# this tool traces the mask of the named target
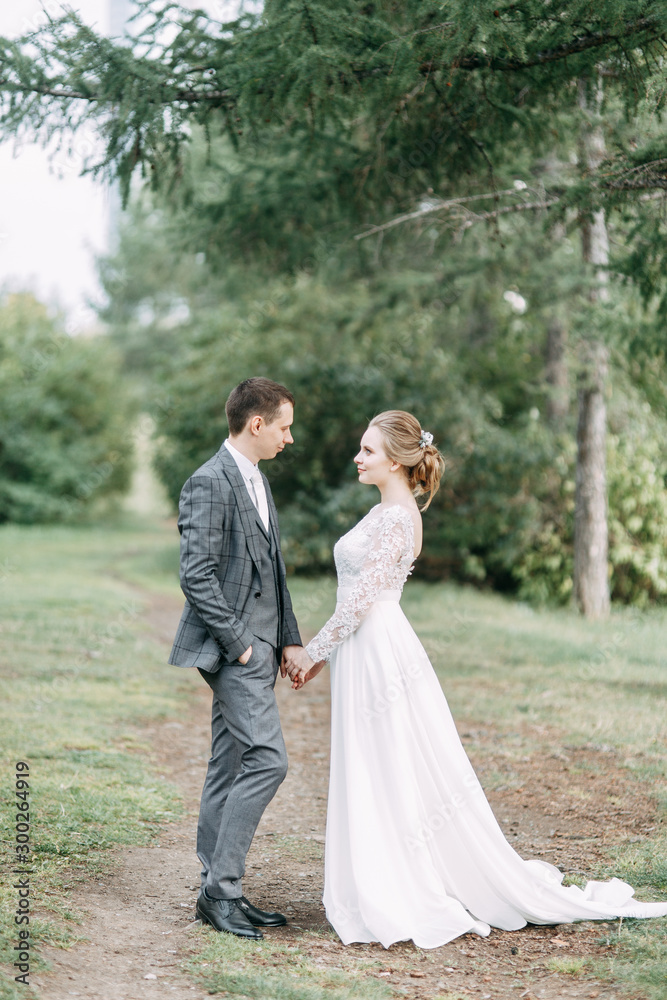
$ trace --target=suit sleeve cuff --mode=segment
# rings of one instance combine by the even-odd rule
[[[283,635],[283,646],[295,645],[304,646],[298,629],[285,629]]]
[[[224,654],[229,661],[237,660],[252,644],[255,640],[255,636],[246,627],[240,637],[223,646],[219,643]]]

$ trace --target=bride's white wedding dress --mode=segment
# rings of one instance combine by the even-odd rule
[[[539,860],[523,860],[506,841],[460,741],[446,699],[426,653],[398,603],[414,560],[414,528],[411,514],[404,506],[379,504],[337,542],[334,551],[339,586],[336,612],[306,648],[313,660],[331,659],[332,743],[326,838],[324,902],[327,916],[343,943],[380,941],[385,947],[408,938],[425,949],[439,946],[469,931],[486,936],[492,926],[511,931],[532,924],[558,924],[577,920],[667,916],[667,903],[640,903],[633,899],[634,888],[619,879],[588,883],[584,889],[562,886],[563,875],[555,866]]]

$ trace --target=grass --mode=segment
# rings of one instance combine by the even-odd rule
[[[621,988],[625,994],[633,997],[639,995],[649,1000],[665,1000],[667,979],[667,939],[663,921],[638,921],[622,922],[618,931],[608,943],[612,955],[611,959],[593,965],[594,973]]]
[[[15,761],[26,758],[30,765],[35,905],[33,971],[39,968],[39,945],[45,941],[67,946],[83,933],[75,915],[67,910],[67,888],[73,878],[103,870],[113,845],[152,842],[161,824],[179,813],[179,796],[155,772],[137,736],[143,719],[177,717],[190,687],[182,672],[164,670],[164,649],[141,631],[141,588],[178,595],[178,540],[174,527],[137,521],[86,529],[3,527],[0,531],[0,657],[0,724],[3,733],[2,834],[5,860],[13,843],[13,778]],[[568,609],[538,610],[471,588],[409,581],[402,606],[430,654],[457,722],[494,727],[509,758],[570,744],[593,743],[615,747],[640,780],[648,780],[667,806],[664,788],[665,691],[667,675],[663,650],[667,610],[616,609],[607,623],[588,623]],[[203,931],[200,951],[189,962],[190,975],[210,992],[291,1000],[374,1000],[396,995],[390,986],[372,977],[371,952],[359,952],[351,967],[339,970],[317,966],[318,935],[305,932],[297,948],[264,942],[253,944]],[[667,968],[664,921],[628,922],[608,942],[609,957],[598,963],[560,970],[563,975],[596,975],[635,996],[663,1000]],[[595,877],[623,876],[639,888],[637,895],[655,898],[667,891],[667,842],[662,825],[649,843],[627,844],[616,850]],[[335,581],[296,579],[289,585],[302,631],[315,632],[335,606]],[[7,974],[0,978],[0,1000],[30,999],[29,989],[15,987],[10,973],[15,891],[4,877],[0,911],[1,962]]]
[[[32,868],[31,973],[41,969],[40,944],[46,942],[68,946],[80,935],[77,917],[67,909],[67,887],[78,874],[90,877],[107,866],[108,849],[119,844],[147,844],[156,836],[161,823],[180,812],[178,793],[156,774],[146,754],[137,754],[131,731],[145,719],[177,715],[184,691],[182,678],[164,670],[164,649],[144,637],[139,622],[141,604],[133,590],[112,575],[117,550],[137,544],[148,553],[164,545],[164,534],[130,530],[3,527],[0,542],[6,556],[0,581],[0,725],[3,735],[2,830],[4,871],[0,902],[0,961],[5,971],[0,977],[0,997],[7,999],[33,995],[13,979],[16,893],[10,871],[14,849],[14,773],[17,760],[29,763]]]
[[[547,961],[547,968],[558,973],[574,976],[580,976],[584,971],[587,965],[587,960],[581,957],[561,958],[552,958]]]
[[[387,985],[369,976],[369,971],[381,965],[372,959],[359,962],[353,971],[320,967],[312,959],[323,937],[314,933],[304,934],[299,946],[275,943],[265,940],[262,944],[246,942],[230,936],[207,931],[203,936],[205,941],[203,948],[185,967],[209,993],[223,993],[251,997],[255,1000],[388,1000],[396,994]]]

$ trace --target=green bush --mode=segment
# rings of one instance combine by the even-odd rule
[[[667,598],[667,461],[657,439],[637,434],[631,436],[610,435],[608,445],[608,482],[610,513],[609,522],[610,561],[613,567],[612,582],[612,598],[644,608],[651,602],[665,602]]]
[[[124,491],[128,485],[132,453],[131,426],[131,407],[122,387],[117,356],[103,337],[88,339],[69,337],[31,295],[9,295],[0,306],[0,522],[13,521],[27,523],[81,519],[94,501]]]
[[[459,560],[455,564],[457,578],[485,584],[532,602],[566,600],[569,596],[568,580],[572,573],[567,561],[561,566],[559,548],[569,536],[568,456],[572,455],[574,446],[568,434],[556,434],[541,422],[535,409],[509,428],[492,426],[475,441],[456,488],[449,495],[448,507],[439,523],[439,547]]]
[[[635,422],[622,433],[609,433],[607,439],[607,474],[610,584],[611,600],[640,607],[667,601],[667,462],[653,420],[649,425]],[[527,535],[517,544],[521,551],[513,573],[520,582],[518,596],[534,603],[568,603],[573,587],[573,546],[576,444],[570,439],[562,438],[562,452],[554,458],[559,475],[551,480],[551,487],[537,496],[541,512],[532,536]]]

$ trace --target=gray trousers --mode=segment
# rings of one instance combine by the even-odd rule
[[[197,835],[197,853],[202,865],[202,885],[211,896],[228,899],[240,897],[247,853],[260,819],[287,773],[287,756],[280,723],[274,688],[279,666],[275,649],[263,640],[256,638],[252,642],[253,652],[247,664],[223,664],[216,673],[198,670],[213,690],[212,715],[212,748],[201,798]]]

